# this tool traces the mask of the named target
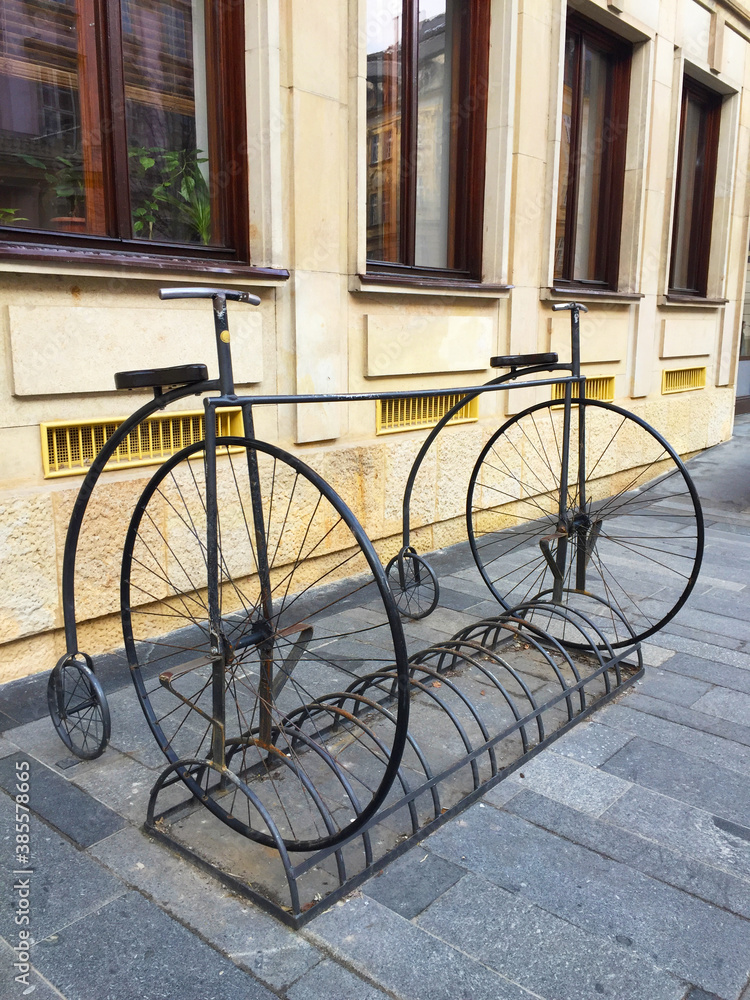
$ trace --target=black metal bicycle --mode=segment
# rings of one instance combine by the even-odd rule
[[[594,622],[601,649],[632,646],[676,615],[694,585],[703,552],[703,524],[696,491],[679,456],[653,428],[618,406],[586,398],[579,351],[579,303],[554,306],[571,310],[572,360],[561,364],[555,354],[492,358],[492,366],[509,370],[485,385],[455,390],[461,398],[428,435],[411,469],[404,495],[402,548],[383,570],[373,545],[351,511],[330,485],[297,457],[254,436],[253,409],[263,404],[399,399],[402,392],[242,397],[235,394],[226,302],[260,303],[250,293],[206,288],[162,289],[161,298],[211,298],[220,377],[208,380],[205,365],[119,373],[115,383],[119,389],[153,389],[154,397],[120,425],[91,465],[71,515],[63,561],[63,604],[67,652],[51,673],[48,690],[50,714],[65,745],[82,759],[99,756],[110,737],[109,711],[90,656],[79,651],[75,610],[75,563],[83,519],[97,480],[122,440],[156,411],[192,394],[204,394],[205,435],[158,466],[134,508],[123,551],[120,600],[124,643],[135,688],[149,726],[168,763],[154,793],[177,780],[224,823],[255,841],[285,851],[311,851],[336,846],[367,827],[394,784],[407,740],[411,674],[400,618],[429,615],[439,600],[438,576],[410,541],[410,503],[421,463],[445,424],[471,397],[503,388],[553,386],[559,395],[513,415],[485,442],[470,477],[466,506],[467,535],[478,570],[498,604],[562,646],[575,647],[581,636],[572,619]],[[218,411],[228,407],[242,410],[242,436],[217,435]],[[633,553],[641,559],[637,579],[630,577]],[[676,514],[682,527],[676,535],[666,524]]]
[[[692,590],[700,568],[705,537],[698,495],[680,456],[656,430],[638,416],[608,402],[587,398],[581,373],[579,313],[587,308],[578,302],[552,306],[571,311],[571,362],[559,363],[556,354],[494,357],[491,366],[510,370],[488,385],[509,388],[541,383],[527,380],[543,371],[570,372],[571,379],[542,382],[559,385],[559,397],[541,401],[511,416],[491,435],[478,456],[469,480],[465,512],[467,535],[475,563],[492,596],[507,610],[524,605],[543,627],[553,624],[548,613],[533,605],[561,605],[592,615],[614,649],[651,637],[680,611]],[[463,395],[430,432],[412,466],[403,498],[403,547],[386,569],[402,612],[415,619],[429,615],[438,603],[439,587],[435,572],[410,543],[410,502],[420,467],[443,427],[485,386]],[[636,577],[632,570],[632,555],[641,563]],[[681,527],[676,533],[668,518],[677,518]]]

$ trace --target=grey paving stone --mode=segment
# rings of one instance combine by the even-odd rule
[[[460,611],[465,611],[470,608],[479,603],[480,597],[475,594],[468,594],[460,590],[454,589],[446,585],[445,586],[441,580],[439,594],[439,607]],[[486,599],[488,592],[485,587],[485,594],[481,595],[481,599]]]
[[[707,646],[711,651],[736,652],[741,654],[745,639],[728,635],[724,633],[709,632],[699,627],[693,627],[687,623],[691,618],[685,609],[682,620],[674,619],[664,625],[659,638],[665,645],[669,645],[672,640],[682,640],[686,643],[693,643]],[[661,608],[661,612],[665,612],[673,602],[672,599],[668,604],[664,604]],[[649,609],[653,615],[656,612]]]
[[[694,703],[693,708],[698,711],[744,726],[750,722],[750,694],[734,691],[727,688],[717,687],[706,693]]]
[[[710,589],[707,593],[699,594],[694,593],[690,595],[689,607],[711,612],[723,617],[730,617],[745,620],[747,616],[748,594],[745,586],[741,584],[733,584],[737,589],[733,591],[716,587]]]
[[[750,923],[656,880],[624,864],[618,863],[530,824],[505,811],[470,808],[459,823],[448,824],[427,839],[427,847],[458,864],[462,864],[504,889],[514,889],[529,901],[590,932],[615,941],[618,935],[631,938],[637,951],[676,976],[722,996],[735,996],[743,986],[750,971]],[[509,811],[520,796],[508,803]],[[597,822],[587,817],[586,823]]]
[[[639,786],[634,787],[603,814],[602,819],[696,858],[704,863],[750,880],[750,828],[728,823],[727,828],[717,825],[717,817],[704,810]]]
[[[483,580],[479,577],[477,572],[476,577],[470,577],[453,574],[441,577],[440,581],[441,593],[444,586],[451,589],[465,594],[472,595],[478,599],[486,599],[490,592]]]
[[[724,648],[712,642],[700,641],[675,634],[666,629],[659,633],[659,641],[661,646],[713,663],[735,666],[747,672],[750,668],[750,654],[741,652],[737,649]],[[678,669],[677,665],[671,660],[666,662],[670,669]],[[730,684],[726,686],[734,686]]]
[[[630,787],[630,782],[619,779],[612,781],[610,775],[570,757],[555,753],[553,749],[547,749],[524,765],[522,771],[517,771],[508,779],[541,794],[595,817],[600,815]]]
[[[16,721],[9,716],[2,712],[0,712],[0,732],[8,731],[18,725]]]
[[[498,615],[502,609],[498,603],[490,597],[473,605],[466,612],[473,617],[474,621],[478,621],[494,617]]]
[[[134,891],[70,925],[36,945],[32,952],[33,961],[44,976],[70,1000],[163,1000],[167,997],[182,1000],[272,1000],[272,995],[256,980],[196,937],[156,906]]]
[[[694,988],[689,992],[685,998],[685,1000],[723,1000],[715,994],[710,994],[699,988]]]
[[[134,753],[144,748],[156,747],[163,761],[164,759],[149,728],[132,684],[117,692],[108,699],[112,721],[111,746],[124,753]]]
[[[521,789],[518,784],[505,779],[501,781],[491,789],[484,793],[483,798],[484,802],[497,808],[502,808],[512,798],[519,793]]]
[[[651,668],[646,674],[642,680],[638,682],[636,690],[653,698],[663,699],[670,702],[689,707],[710,689],[711,685],[693,678],[681,675],[674,671],[665,671]]]
[[[33,758],[54,768],[58,761],[78,761],[65,746],[57,734],[48,715],[40,719],[20,726],[13,730],[13,742]],[[74,766],[80,768],[88,766],[94,762],[86,762],[80,761]],[[66,777],[70,777],[71,771],[62,772]]]
[[[451,609],[438,606],[435,611],[431,614],[428,620],[431,627],[441,632],[443,636],[451,636],[460,629],[468,625],[473,623],[476,619],[474,615]]]
[[[659,666],[669,659],[676,655],[674,650],[664,648],[653,642],[649,641],[642,644],[642,652],[644,663],[648,666]]]
[[[704,656],[696,656],[686,653],[680,653],[678,657],[663,664],[662,669],[676,672],[704,680],[713,686],[718,685],[745,692],[750,692],[750,673],[747,669],[726,664],[715,659],[708,659]]]
[[[608,706],[603,717],[608,725],[646,740],[725,767],[745,775],[750,775],[750,748],[704,732],[649,714],[633,710],[625,703]]]
[[[48,716],[46,693],[48,678],[47,671],[8,682],[0,686],[0,712],[12,720],[14,725],[24,724]],[[55,663],[49,663],[50,671]]]
[[[708,733],[745,746],[750,746],[750,726],[742,726],[678,705],[653,698],[635,691],[627,697],[627,707],[677,723],[699,731]]]
[[[728,639],[745,640],[750,639],[750,625],[748,625],[746,613],[747,603],[740,598],[738,602],[738,611],[744,602],[745,613],[733,618],[729,613],[715,613],[703,610],[697,606],[697,602],[690,601],[680,613],[666,627],[667,631],[676,621],[695,632],[711,635],[713,642],[722,639]],[[746,582],[750,574],[745,568],[742,579]],[[736,550],[731,557],[734,564],[738,563]],[[730,603],[727,597],[725,606]],[[666,604],[663,610],[667,610]]]
[[[610,941],[581,929],[471,873],[450,890],[419,917],[418,925],[480,960],[497,971],[542,997],[563,997],[567,1000],[589,1000],[597,995],[614,1000],[682,1000],[686,984],[660,969],[631,946]]]
[[[530,993],[447,944],[435,938],[374,900],[359,896],[337,905],[320,915],[305,929],[304,934],[314,942],[331,949],[335,956],[380,985],[386,991],[402,1000],[532,1000]]]
[[[286,993],[287,1000],[384,1000],[387,995],[330,960],[325,960],[297,981]]]
[[[17,746],[10,738],[9,732],[4,734],[0,735],[0,758],[5,757],[17,752],[19,748]]]
[[[30,809],[84,848],[114,833],[125,825],[125,821],[113,811],[44,765],[40,763],[30,767]],[[12,792],[15,787],[15,755],[0,760],[0,787]]]
[[[156,777],[153,771],[137,761],[110,748],[105,755],[97,760],[62,773],[78,787],[109,807],[119,815],[133,823],[139,825],[145,820],[149,796]]]
[[[34,1000],[60,1000],[63,995],[49,984],[38,972],[31,962],[31,969],[26,975],[26,981],[16,981],[15,977],[24,975],[23,971],[13,967],[17,957],[12,946],[0,938],[0,996],[9,1000],[15,1000],[25,995],[33,995]],[[24,993],[28,989],[26,982],[33,988],[29,994]],[[19,943],[17,937],[13,939],[14,945]]]
[[[648,742],[637,737],[602,766],[603,770],[671,797],[704,809],[745,826],[750,826],[750,784],[747,777],[708,761],[678,750]]]
[[[381,874],[372,878],[362,886],[362,890],[367,896],[389,907],[406,919],[413,919],[466,873],[465,869],[425,850],[422,846],[418,845],[402,857],[386,867]]]
[[[30,903],[30,930],[35,941],[43,938],[125,892],[122,883],[84,853],[78,851],[32,814],[29,825],[31,872],[26,876],[19,876],[29,879]],[[11,888],[13,883],[15,834],[15,805],[6,794],[0,792],[0,840],[3,856],[3,869],[7,874],[6,890],[0,899],[0,934],[8,940],[13,940],[17,929],[15,922],[16,897]]]
[[[655,842],[655,838],[646,839],[631,830],[629,822],[625,827],[618,827],[606,819],[592,820],[575,811],[530,792],[522,792],[508,805],[508,810],[536,825],[613,859],[628,864],[650,876],[746,918],[750,918],[750,886],[735,869],[730,875],[715,866],[715,857],[708,865],[683,852],[679,852]],[[688,810],[693,809],[671,800],[674,806]]]
[[[601,764],[626,744],[631,737],[626,733],[597,722],[589,721],[579,724],[554,743],[554,752],[595,767]]]
[[[275,989],[280,989],[302,976],[321,959],[320,953],[301,937],[261,911],[250,902],[232,894],[216,881],[141,832],[130,827],[90,849],[92,853],[129,885],[146,893],[160,906],[214,946],[229,955],[236,964],[250,971]]]

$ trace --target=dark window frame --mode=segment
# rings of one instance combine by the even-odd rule
[[[604,276],[600,279],[577,279],[572,277],[575,259],[575,222],[577,215],[579,170],[569,169],[567,192],[562,274],[553,276],[555,287],[618,291],[626,151],[627,147],[632,45],[595,24],[569,12],[566,23],[566,44],[571,35],[578,37],[578,44],[572,102],[570,152],[571,165],[580,157],[581,107],[583,95],[581,87],[583,42],[587,42],[608,57],[610,71],[607,90],[605,117],[612,140],[603,144],[602,180],[597,217],[596,250],[597,268]]]
[[[449,258],[452,263],[447,269],[414,265],[417,191],[417,172],[409,167],[417,162],[417,123],[418,79],[416,69],[419,38],[419,0],[403,0],[401,78],[400,245],[399,262],[367,260],[365,279],[376,276],[388,277],[392,283],[421,281],[430,279],[475,282],[481,281],[488,83],[490,4],[487,0],[465,0],[460,11],[461,26],[458,53],[458,99],[452,115],[450,203],[449,208]]]
[[[84,265],[130,265],[143,269],[230,274],[254,273],[283,279],[288,273],[279,269],[251,267],[249,248],[249,210],[247,186],[247,147],[245,113],[244,7],[240,4],[206,3],[207,71],[209,86],[209,154],[216,165],[216,180],[212,194],[225,236],[225,247],[159,242],[132,238],[124,109],[125,105],[122,36],[119,0],[87,0],[81,44],[97,58],[84,60],[85,69],[79,78],[80,101],[88,101],[101,136],[104,211],[108,235],[77,234],[0,225],[0,257],[42,262],[47,261]]]
[[[703,85],[689,76],[684,75],[682,91],[672,235],[670,249],[669,294],[705,298],[707,294],[709,264],[719,140],[722,95]],[[684,139],[688,102],[690,98],[701,107],[704,114],[701,124],[707,155],[701,171],[697,197],[693,196],[688,257],[688,287],[675,286],[674,280],[676,258],[676,243],[680,238],[678,213],[680,204],[684,150]]]

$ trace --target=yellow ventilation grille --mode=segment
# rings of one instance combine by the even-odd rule
[[[662,370],[662,394],[668,394],[706,388],[706,367],[697,367],[669,370]]]
[[[204,410],[197,410],[150,417],[133,430],[119,446],[107,464],[106,469],[129,468],[160,463],[187,445],[204,439]],[[81,423],[66,421],[47,422],[40,425],[44,473],[45,479],[85,473],[105,443],[122,423],[122,419],[105,419]],[[218,410],[216,414],[217,435],[243,435],[241,410],[237,407]]]
[[[434,426],[462,398],[461,394],[447,393],[436,396],[415,395],[393,400],[377,400],[376,421],[376,433],[380,435],[413,429]],[[447,423],[454,424],[470,422],[478,420],[478,398],[475,397],[464,405]]]
[[[606,401],[612,401],[615,397],[615,380],[614,376],[608,376],[588,377],[585,378],[585,396],[590,399]],[[552,400],[560,400],[564,399],[565,393],[565,384],[556,384],[552,386]],[[574,399],[577,395],[577,387],[574,383],[573,388],[573,393]]]

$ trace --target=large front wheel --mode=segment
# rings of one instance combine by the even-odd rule
[[[540,402],[508,420],[485,445],[472,472],[467,499],[467,527],[474,559],[489,589],[505,609],[536,601],[567,605],[592,617],[614,648],[651,636],[679,611],[695,584],[703,552],[703,522],[696,490],[679,456],[657,432],[638,417],[609,403],[586,400],[573,402],[570,419],[568,473],[564,477],[564,406],[558,401]]]
[[[399,616],[379,560],[356,518],[330,486],[298,459],[268,444],[239,437],[217,440],[216,548],[209,541],[205,443],[185,448],[157,470],[139,500],[129,528],[123,558],[121,591],[124,640],[138,696],[155,738],[171,764],[185,763],[175,769],[196,797],[228,825],[260,843],[306,851],[330,846],[361,830],[382,803],[397,772],[406,737],[408,698],[406,651]],[[369,671],[394,669],[401,683],[384,685],[368,705],[346,692]],[[214,558],[219,582],[212,585],[208,568]],[[224,767],[235,776],[220,777]]]

